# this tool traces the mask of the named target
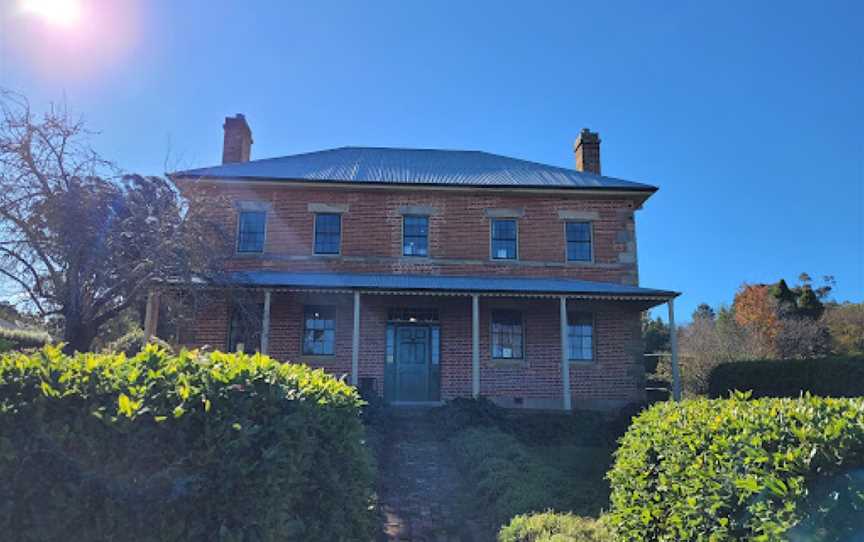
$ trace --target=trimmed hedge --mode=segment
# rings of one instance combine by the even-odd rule
[[[829,397],[851,397],[864,396],[864,358],[835,357],[805,360],[770,360],[731,362],[719,365],[712,371],[709,381],[709,397],[728,397],[731,391],[752,391],[752,397],[798,397],[807,391],[813,395]]]
[[[733,399],[719,400],[703,399],[656,405],[636,418],[615,455],[615,463],[608,476],[612,486],[612,510],[607,518],[619,541],[709,540],[714,541],[749,540],[849,540],[864,533],[864,399],[839,399],[808,397],[797,399],[750,399],[741,393]]]
[[[153,344],[131,359],[122,354],[79,354],[69,357],[50,346],[33,355],[5,354],[0,358],[0,512],[0,531],[6,541],[108,540],[183,541],[369,540],[374,537],[374,516],[371,506],[373,473],[359,416],[361,401],[354,389],[320,371],[300,365],[283,364],[261,355],[185,352],[172,356]]]
[[[43,346],[51,341],[51,337],[47,333],[39,331],[20,329],[12,329],[0,327],[0,353],[12,350],[31,348],[38,348]]]
[[[597,520],[564,513],[555,513],[551,511],[532,515],[521,515],[514,517],[510,523],[502,528],[498,534],[498,542],[612,542],[611,534],[604,524],[603,520]]]

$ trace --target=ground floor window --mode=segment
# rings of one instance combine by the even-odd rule
[[[594,345],[593,328],[594,330],[593,315],[589,313],[572,312],[568,314],[568,359],[576,361],[591,361],[594,357],[593,353]]]
[[[304,313],[303,354],[308,355],[333,355],[335,352],[335,309],[332,307],[310,306],[305,306]]]
[[[523,358],[524,340],[522,315],[519,311],[505,310],[492,311],[492,326],[491,330],[492,340],[492,357],[495,359],[519,359]]]
[[[263,311],[263,304],[245,303],[236,303],[232,306],[228,337],[228,352],[235,352],[239,351],[249,353],[255,352],[260,347],[261,335],[261,315]]]

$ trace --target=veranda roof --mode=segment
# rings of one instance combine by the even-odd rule
[[[679,296],[678,292],[613,283],[576,280],[572,279],[500,276],[489,276],[485,277],[417,275],[263,271],[233,272],[226,277],[226,285],[269,288],[350,291],[358,290],[377,293],[405,293],[440,295],[526,295],[534,297],[557,297],[562,295],[573,298],[648,301],[659,304]]]

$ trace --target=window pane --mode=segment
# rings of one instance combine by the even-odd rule
[[[426,236],[428,228],[428,217],[422,216],[404,216],[404,231],[406,235],[413,236]]]
[[[238,252],[263,252],[265,234],[266,216],[265,212],[252,212],[247,211],[239,213],[238,222]]]
[[[593,360],[593,318],[591,314],[587,313],[568,313],[568,359],[573,360]]]
[[[437,326],[432,326],[431,329],[431,363],[434,365],[438,365],[440,362],[440,328]]]
[[[523,343],[522,314],[516,311],[493,311],[492,316],[492,352],[493,358],[506,359],[519,358],[523,358]]]
[[[589,261],[592,259],[591,250],[591,222],[567,222],[566,227],[567,255],[568,261]]]
[[[303,345],[302,349],[304,354],[313,355],[332,355],[335,351],[335,310],[331,307],[305,307],[303,339]]]
[[[507,241],[493,240],[492,247],[492,255],[493,259],[516,259],[516,241]]]
[[[410,256],[428,256],[428,217],[422,216],[405,216],[403,219],[403,255]]]
[[[341,234],[341,214],[316,214],[315,219],[315,243],[314,251],[318,254],[339,254]]]
[[[591,247],[590,243],[578,242],[568,242],[567,247],[567,257],[569,261],[591,261]]]
[[[586,222],[568,222],[566,226],[567,228],[567,241],[590,241],[591,237],[590,228],[590,223]]]
[[[493,230],[493,239],[506,240],[516,240],[516,220],[492,220]]]
[[[403,251],[403,255],[408,256],[427,256],[428,254],[427,238],[413,237],[408,237],[406,236],[404,240]]]
[[[388,324],[386,334],[386,363],[394,363],[395,359],[394,355],[395,349],[394,342],[395,344],[395,326],[392,324]]]
[[[492,220],[492,230],[491,257],[494,259],[517,259],[517,229],[515,220]]]

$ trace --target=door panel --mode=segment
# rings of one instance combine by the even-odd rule
[[[430,401],[429,387],[430,373],[430,336],[428,327],[420,326],[398,326],[396,330],[396,392],[397,400],[404,401]]]

